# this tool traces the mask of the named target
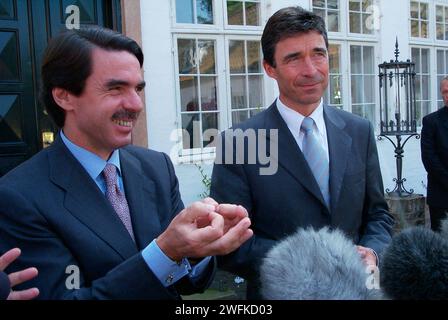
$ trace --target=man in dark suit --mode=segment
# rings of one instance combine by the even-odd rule
[[[445,77],[440,84],[440,90],[445,106],[435,112],[428,115],[423,118],[423,125],[421,133],[421,146],[422,160],[425,168],[428,174],[427,195],[427,203],[429,206],[431,225],[431,229],[435,231],[440,231],[441,222],[446,216],[448,209],[448,77]]]
[[[270,18],[263,32],[262,41],[265,72],[278,82],[280,96],[269,108],[238,126],[233,134],[223,134],[222,155],[215,164],[212,177],[211,196],[220,201],[228,201],[245,206],[251,218],[254,236],[233,253],[218,258],[218,266],[248,279],[248,298],[259,298],[258,269],[262,259],[271,247],[281,239],[293,233],[300,227],[320,229],[325,226],[341,229],[353,241],[366,264],[377,264],[377,256],[390,241],[393,220],[383,196],[383,188],[373,128],[370,122],[355,115],[323,104],[322,97],[328,83],[328,44],[324,21],[318,16],[299,7],[282,8]],[[251,156],[249,149],[256,151],[257,160],[252,162],[246,160]],[[270,159],[269,168],[266,161],[260,161],[260,155]],[[250,137],[257,137],[255,144]]]
[[[230,253],[251,236],[250,222],[244,209],[234,205],[218,204],[211,198],[196,203],[185,209],[180,196],[177,179],[171,161],[165,154],[129,145],[133,127],[143,106],[140,94],[145,85],[141,72],[143,53],[135,41],[110,30],[97,27],[65,32],[51,41],[44,55],[42,70],[42,99],[49,113],[62,130],[53,144],[5,176],[0,181],[0,252],[11,246],[20,246],[23,254],[10,271],[30,266],[38,267],[39,276],[30,282],[38,288],[42,299],[175,299],[185,294],[203,291],[211,281],[216,266],[212,255]]]

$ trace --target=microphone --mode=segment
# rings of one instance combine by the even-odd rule
[[[365,266],[354,244],[339,230],[330,231],[327,226],[318,231],[311,229],[299,229],[296,233],[281,241],[271,249],[260,265],[261,291],[263,298],[277,300],[324,300],[332,299],[343,300],[348,299],[353,300],[376,299],[382,298],[380,290],[369,288],[368,284],[372,268]]]
[[[390,245],[385,251],[380,264],[380,284],[387,297],[393,299],[404,299],[409,300],[424,299],[428,300],[437,299],[448,299],[448,227],[448,223],[445,223],[441,233],[438,234],[428,229],[421,227],[414,227],[406,229],[394,237]]]
[[[6,300],[10,293],[11,288],[10,287],[10,282],[7,274],[1,271],[0,272],[0,300]]]

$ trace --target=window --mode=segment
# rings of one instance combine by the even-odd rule
[[[448,6],[436,5],[436,36],[437,40],[448,40]]]
[[[448,49],[437,49],[437,104],[438,108],[442,108],[444,105],[443,99],[442,99],[440,91],[440,83],[443,78],[447,76],[448,76]]]
[[[231,90],[232,125],[235,125],[246,120],[260,111],[263,107],[263,73],[261,61],[262,54],[260,41],[230,40],[229,45],[230,84]]]
[[[373,9],[372,4],[372,0],[349,0],[349,17],[350,33],[373,34],[373,27],[369,23],[370,20],[372,20]]]
[[[423,2],[411,1],[410,8],[410,18],[411,36],[419,38],[429,38],[429,28],[428,30],[429,21],[428,4]]]
[[[227,24],[230,25],[255,26],[261,26],[260,11],[260,0],[228,0],[226,4],[227,10]]]
[[[336,107],[343,108],[342,90],[342,82],[341,59],[341,45],[337,44],[329,44],[329,83],[324,99],[325,103]]]
[[[351,86],[352,112],[361,116],[371,121],[375,126],[375,84],[376,76],[374,58],[374,46],[356,45],[350,45]]]
[[[176,23],[201,24],[213,24],[213,0],[176,0]]]
[[[313,12],[319,15],[325,20],[328,32],[340,32],[340,11],[339,0],[313,0],[312,3],[313,8]]]
[[[411,51],[412,60],[415,64],[416,77],[415,80],[415,90],[417,121],[417,125],[421,127],[421,122],[423,117],[429,113],[431,109],[430,106],[431,101],[430,98],[430,63],[430,50],[427,48],[412,48]]]

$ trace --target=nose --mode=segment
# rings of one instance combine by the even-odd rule
[[[301,67],[301,72],[303,76],[310,76],[310,77],[314,76],[317,71],[316,67],[310,56],[305,56],[307,57],[304,57],[302,66]]]
[[[126,96],[123,102],[123,104],[124,108],[130,111],[137,112],[138,112],[142,111],[143,107],[143,102],[141,97],[138,92],[134,90],[130,90],[130,92]]]

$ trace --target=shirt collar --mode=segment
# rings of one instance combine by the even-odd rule
[[[116,166],[117,170],[119,176],[121,176],[121,170],[119,154],[119,150],[114,150],[114,151],[107,162],[95,154],[75,144],[68,139],[61,129],[60,134],[63,142],[76,159],[78,160],[94,181],[101,174],[105,167],[108,162]]]
[[[305,117],[301,114],[288,107],[278,98],[276,104],[279,112],[286,123],[289,129],[293,132],[299,133],[302,122]],[[322,134],[325,132],[325,124],[323,114],[323,101],[322,98],[318,106],[309,117],[313,119],[317,127],[319,133]]]

